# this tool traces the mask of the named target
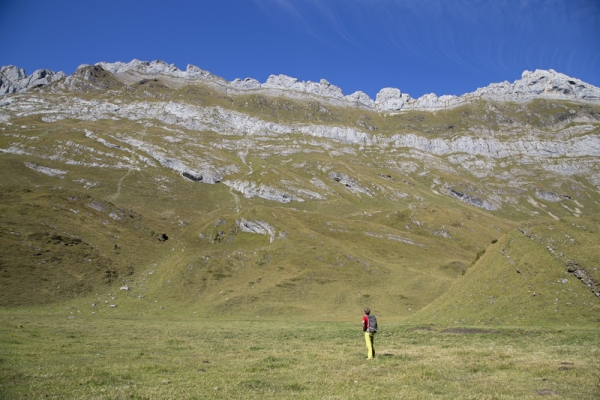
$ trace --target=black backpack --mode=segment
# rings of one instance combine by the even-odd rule
[[[373,315],[368,315],[368,325],[367,332],[377,332],[378,330],[377,324],[377,320],[375,316]]]

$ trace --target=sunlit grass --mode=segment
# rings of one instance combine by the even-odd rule
[[[538,390],[558,394],[563,398],[592,399],[600,395],[600,376],[596,365],[600,352],[598,331],[591,329],[504,328],[500,330],[462,328],[450,330],[439,327],[418,327],[382,321],[381,331],[376,338],[377,358],[372,361],[365,360],[366,351],[359,323],[300,322],[255,320],[249,321],[227,320],[204,316],[177,318],[110,316],[30,312],[10,310],[0,313],[0,398],[94,398],[103,399],[126,398],[152,399],[173,398],[356,398],[375,395],[380,398],[496,398],[511,399],[538,398]]]

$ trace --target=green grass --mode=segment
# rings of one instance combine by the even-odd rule
[[[147,310],[149,299],[161,298],[202,309],[212,307],[221,314],[244,316],[258,309],[285,315],[310,314],[312,310],[324,308],[340,317],[351,316],[356,308],[376,304],[379,311],[402,316],[420,309],[442,293],[462,272],[454,273],[447,265],[468,265],[475,251],[498,234],[497,227],[508,228],[510,224],[489,214],[470,210],[457,201],[457,208],[447,208],[444,203],[419,202],[416,208],[407,201],[395,203],[350,195],[342,190],[330,201],[283,204],[239,196],[239,213],[229,189],[222,185],[202,185],[184,181],[172,172],[108,170],[99,175],[84,167],[70,167],[69,179],[47,178],[26,168],[15,155],[1,159],[8,180],[3,182],[0,249],[4,267],[0,280],[6,289],[0,296],[3,305],[17,305],[35,302],[61,301],[77,296],[92,299],[94,295],[115,292],[121,284],[131,285],[136,296],[146,296],[130,306]],[[267,236],[239,232],[234,223],[242,218],[266,221],[276,228],[278,236],[271,244]],[[78,238],[80,245],[63,246],[49,239],[57,235]],[[431,234],[432,229],[440,229],[444,224],[454,237],[451,241]],[[388,239],[401,236],[419,245],[412,245]],[[94,187],[82,188],[81,179],[94,180]],[[156,239],[164,232],[170,237],[165,243]],[[117,220],[109,216],[115,212],[125,217]],[[102,205],[102,211],[92,208],[90,204]],[[413,184],[423,194],[427,189]],[[412,224],[417,218],[423,226]]]
[[[190,130],[155,120],[71,119],[43,122],[41,115],[15,116],[0,124],[0,327],[0,398],[160,399],[165,398],[377,398],[520,399],[551,395],[575,399],[599,398],[598,329],[600,304],[591,289],[600,283],[599,246],[599,198],[594,172],[563,176],[564,166],[595,165],[591,157],[493,158],[465,154],[435,155],[384,143],[395,135],[414,134],[424,140],[489,139],[521,147],[517,140],[559,141],[598,133],[598,106],[542,100],[522,104],[479,101],[433,113],[412,111],[389,115],[310,99],[306,101],[251,93],[240,95],[200,84],[174,85],[169,80],[153,79],[122,82],[105,72],[88,68],[94,80],[79,82],[81,91],[53,93],[43,89],[13,96],[16,101],[37,95],[47,107],[72,97],[113,102],[185,103],[200,107],[217,107],[282,125],[327,125],[359,129],[383,140],[373,145],[353,144],[291,132],[272,135]],[[246,181],[299,195],[307,200],[281,203],[257,197],[247,198],[222,184],[209,185],[190,182],[149,155],[148,147],[200,169],[209,164],[230,180]],[[379,358],[367,363],[358,312],[368,305],[383,326],[375,341]],[[449,194],[447,187],[501,204],[501,209],[490,211],[464,203]],[[237,223],[242,219],[266,222],[276,230],[274,237],[242,232]],[[346,173],[370,194],[357,194],[329,177],[330,172]],[[31,163],[64,171],[60,176],[48,176],[31,168]],[[561,201],[546,201],[536,196],[536,190],[556,193]],[[574,276],[573,268],[584,270],[592,282],[589,287]],[[319,192],[325,199],[310,200],[305,191]]]
[[[380,318],[381,331],[376,336],[376,360],[368,361],[358,314],[356,322],[301,322],[266,320],[254,316],[245,320],[230,320],[199,313],[186,316],[143,317],[131,315],[96,315],[75,309],[38,308],[21,310],[5,309],[0,312],[0,398],[22,399],[53,398],[109,399],[198,398],[359,398],[364,397],[426,399],[484,398],[515,399],[538,398],[541,391],[549,391],[566,399],[594,399],[600,394],[600,376],[596,364],[600,354],[597,329],[510,327],[483,330],[464,327],[460,329],[429,326],[413,326]]]
[[[378,139],[373,145],[353,144],[291,131],[278,134],[198,131],[153,119],[64,119],[44,123],[41,114],[9,115],[0,128],[0,306],[19,306],[74,301],[78,304],[112,300],[124,313],[148,315],[211,311],[221,317],[240,318],[257,314],[295,320],[323,311],[336,320],[346,320],[365,305],[391,320],[422,316],[414,321],[463,324],[566,325],[596,326],[598,298],[566,270],[569,262],[584,266],[595,282],[600,282],[597,244],[599,197],[594,180],[593,159],[583,159],[593,171],[580,175],[563,175],[564,167],[579,169],[580,157],[487,157],[464,154],[436,155],[387,143],[391,137],[413,134],[424,140],[469,138],[511,143],[512,148],[529,147],[528,140],[556,141],[597,134],[598,106],[543,100],[521,103],[472,102],[457,108],[435,112],[411,111],[393,115],[349,107],[334,106],[314,97],[301,100],[250,92],[241,94],[200,83],[176,84],[170,79],[124,80],[90,67],[96,89],[81,81],[81,90],[37,89],[11,97],[17,102],[36,96],[45,107],[78,98],[126,104],[132,102],[173,103],[235,112],[269,122],[303,128],[308,124],[357,128]],[[223,170],[224,179],[246,181],[291,193],[306,199],[283,204],[258,197],[248,198],[223,184],[208,185],[190,182],[152,157],[149,147],[192,168]],[[469,205],[452,196],[447,187],[502,205],[493,212]],[[277,231],[273,237],[242,232],[237,223],[242,219],[268,223]],[[357,194],[328,176],[332,171],[350,175],[368,193]],[[45,175],[28,167],[33,163],[65,171],[60,177]],[[553,203],[536,197],[536,190],[556,193],[561,200]],[[567,277],[570,283],[560,285],[558,302],[548,289]],[[531,231],[532,240],[518,233],[518,227]],[[324,199],[312,200],[306,191],[318,192]],[[533,298],[531,287],[543,294]]]
[[[598,281],[597,238],[598,225],[592,217],[583,227],[578,220],[540,224],[526,224],[521,228],[510,231],[485,251],[477,254],[474,266],[446,292],[427,306],[415,317],[415,321],[444,324],[517,325],[599,325],[600,302],[595,294],[598,288],[583,282],[568,269],[575,262],[578,269],[583,269],[594,282]]]

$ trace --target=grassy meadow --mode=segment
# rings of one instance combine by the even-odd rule
[[[125,399],[286,398],[527,399],[531,398],[600,399],[600,264],[600,199],[597,156],[580,148],[556,157],[553,150],[564,141],[584,142],[600,132],[600,107],[545,99],[522,104],[479,101],[439,112],[410,111],[393,115],[321,102],[318,98],[297,99],[258,93],[230,93],[215,86],[111,74],[90,66],[93,80],[80,80],[73,88],[38,89],[11,97],[0,112],[0,399]],[[100,103],[112,109],[192,105],[200,113],[198,129],[162,112],[153,116],[111,112],[94,117]],[[360,320],[365,305],[378,317],[381,330],[376,339],[377,359],[368,362]],[[184,170],[219,172],[221,184],[202,184],[183,177]],[[268,123],[265,133],[237,129],[236,121],[255,119]],[[345,140],[346,133],[356,130],[370,134],[373,143]],[[464,141],[474,144],[471,153],[450,149]],[[80,114],[64,111],[54,114],[64,103],[79,107]],[[270,229],[250,231],[243,221]],[[287,195],[274,201],[267,194]],[[548,156],[535,149],[548,148]]]
[[[594,399],[600,397],[600,372],[596,366],[600,355],[600,332],[592,328],[517,327],[484,328],[426,326],[380,319],[381,329],[376,338],[376,360],[367,360],[359,314],[356,322],[299,322],[254,319],[232,320],[213,318],[209,315],[175,316],[137,316],[122,314],[100,315],[73,309],[1,309],[0,316],[0,399],[108,399],[283,398],[306,398],[343,399],[364,397],[422,399],[529,399],[547,395],[567,399]]]

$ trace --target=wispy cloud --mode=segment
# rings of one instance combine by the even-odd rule
[[[318,0],[302,0],[298,1],[288,0],[253,0],[269,17],[287,27],[290,27],[307,35],[332,47],[338,47],[336,40],[332,40],[331,33],[335,33],[335,35],[351,42],[351,38],[345,31],[343,21],[336,17],[335,10],[337,9],[326,2],[322,2]],[[325,30],[328,34],[322,34]]]
[[[344,43],[365,52],[394,52],[409,55],[432,64],[448,64],[453,66],[482,73],[486,71],[505,71],[524,65],[545,67],[553,65],[568,68],[577,62],[591,69],[600,62],[600,2],[593,0],[499,0],[495,1],[477,0],[296,0],[254,0],[266,13],[286,24],[290,24],[319,40],[339,48]],[[569,46],[569,41],[576,42],[577,46]]]
[[[308,24],[303,14],[295,7],[293,3],[287,0],[254,0],[255,3],[269,16],[274,19],[278,19],[283,14],[285,15],[287,20],[293,24],[305,28],[309,25]]]

